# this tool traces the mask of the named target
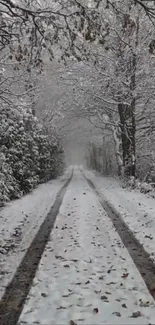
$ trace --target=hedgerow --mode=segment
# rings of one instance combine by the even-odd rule
[[[49,180],[58,176],[63,171],[63,150],[61,142],[55,134],[49,136],[45,128],[41,125],[36,117],[34,117],[30,110],[6,107],[0,109],[0,204],[1,206],[7,201],[18,198],[34,189],[38,184]]]

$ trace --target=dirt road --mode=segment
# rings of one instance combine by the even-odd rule
[[[111,220],[111,213],[101,200],[90,182],[87,181],[78,167],[58,195],[54,205],[41,227],[24,257],[12,281],[6,290],[1,302],[0,318],[0,325],[6,325],[24,324],[28,325],[35,324],[47,325],[56,324],[140,324],[155,324],[155,311],[154,300],[148,290],[154,280],[154,266],[150,263],[149,268],[151,283],[147,279],[146,274],[148,269],[148,257],[136,241],[132,241],[132,234],[128,233],[121,223]],[[138,256],[143,259],[143,271],[137,261]],[[122,227],[122,233],[118,230],[114,227]],[[130,237],[125,241],[126,236]],[[136,250],[136,254],[131,253]]]

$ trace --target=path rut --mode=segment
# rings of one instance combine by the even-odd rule
[[[123,243],[127,249],[131,257],[139,271],[149,291],[155,300],[155,266],[153,262],[150,258],[149,254],[145,251],[143,246],[141,245],[122,218],[110,205],[100,194],[91,180],[87,178],[85,174],[83,173],[82,173],[91,188],[93,189],[97,196],[101,205],[105,211],[106,211],[108,216],[111,220],[117,231]]]
[[[55,202],[50,211],[41,225],[39,230],[36,235],[28,249],[13,278],[11,282],[8,285],[2,298],[0,302],[0,325],[16,325],[22,310],[27,296],[31,287],[37,268],[46,245],[60,207],[62,203],[66,190],[71,180],[73,175],[73,170],[70,177],[65,183],[58,193]]]

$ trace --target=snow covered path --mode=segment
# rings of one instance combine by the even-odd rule
[[[48,243],[40,262],[39,267],[19,321],[20,325],[42,324],[40,325],[68,324],[72,325],[79,324],[129,324],[155,324],[155,310],[154,301],[147,289],[145,284],[109,218],[101,206],[97,197],[77,168],[74,172],[74,176],[67,190]]]
[[[104,177],[97,175],[91,171],[85,171],[84,172],[87,177],[91,180],[100,194],[100,196],[104,198],[112,208],[116,214],[120,215],[129,228],[137,239],[143,246],[145,250],[150,256],[150,257],[155,264],[155,198],[149,196],[139,192],[139,190],[135,190],[123,189],[118,181],[118,180],[108,177]]]
[[[31,193],[25,196],[18,200],[8,203],[6,207],[0,211],[0,299],[4,292],[7,285],[12,278],[25,253],[38,231],[40,226],[44,220],[47,214],[50,210],[55,200],[56,196],[60,189],[71,174],[71,168],[66,171],[64,175],[57,180],[53,180],[45,184],[39,186]]]

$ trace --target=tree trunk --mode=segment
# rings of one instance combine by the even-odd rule
[[[122,152],[123,160],[124,172],[126,176],[135,176],[136,169],[135,162],[135,100],[133,97],[133,99],[130,106],[129,106],[122,104],[118,104],[118,111],[120,119],[121,136],[122,140]]]
[[[124,173],[123,162],[121,150],[121,143],[118,130],[119,129],[118,125],[112,127],[113,135],[115,146],[116,158],[118,169],[118,174],[119,176],[123,176]]]
[[[130,103],[129,105],[120,102],[127,98],[124,96],[123,100],[119,97],[118,111],[120,119],[120,123],[122,143],[123,159],[124,172],[126,176],[136,176],[136,147],[135,138],[136,126],[135,117],[136,101],[135,97],[136,79],[136,68],[137,62],[136,51],[138,44],[139,20],[137,17],[136,21],[132,18],[130,13],[126,22],[126,27],[124,30],[124,34],[127,37],[128,41],[131,45],[129,55],[127,59],[126,66],[126,74],[127,80],[130,80],[129,93],[128,92]],[[134,23],[131,29],[131,21]],[[132,6],[130,6],[130,11],[132,10]],[[127,16],[124,16],[125,21]]]
[[[132,162],[132,167],[131,174],[132,176],[136,176],[136,158],[135,160],[136,154],[136,143],[135,138],[136,128],[135,113],[136,105],[136,101],[134,92],[136,87],[136,80],[135,76],[136,66],[136,55],[134,52],[131,61],[131,69],[132,73],[131,76],[131,80],[130,87],[132,95],[131,108],[131,122],[132,126],[131,135],[131,144]]]

